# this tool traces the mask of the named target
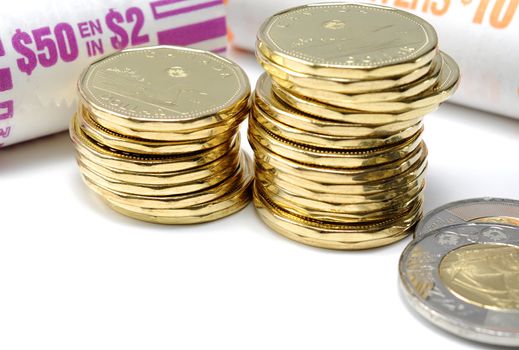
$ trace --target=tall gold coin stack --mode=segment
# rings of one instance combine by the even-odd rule
[[[271,228],[292,239],[314,246],[336,249],[365,249],[389,244],[405,237],[422,215],[427,149],[421,138],[423,130],[422,117],[433,111],[455,91],[459,80],[459,68],[450,57],[438,50],[435,29],[425,21],[406,12],[379,6],[344,3],[329,3],[297,7],[275,15],[264,22],[258,34],[256,56],[266,72],[258,81],[253,98],[253,110],[247,135],[255,154],[256,181],[254,188],[254,201],[260,216]]]
[[[228,60],[208,52],[178,47],[160,46],[128,50],[108,56],[94,63],[84,71],[78,83],[80,104],[70,126],[71,137],[76,147],[78,163],[84,180],[91,189],[102,196],[113,209],[130,217],[155,223],[182,224],[210,221],[229,215],[243,208],[249,202],[252,179],[252,163],[240,149],[239,127],[249,114],[250,85],[243,70]]]

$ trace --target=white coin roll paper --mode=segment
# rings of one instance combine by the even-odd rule
[[[223,53],[227,45],[227,29],[223,0],[113,0],[93,1],[71,0],[17,0],[2,3],[0,27],[0,147],[65,130],[76,108],[76,83],[81,71],[94,61],[107,54],[130,47],[158,44],[188,46]]]
[[[462,77],[459,89],[450,101],[478,109],[519,119],[519,0],[373,0],[369,3],[394,7],[410,12],[423,18],[432,24],[437,30],[441,49],[453,57],[459,64]],[[228,0],[228,22],[234,38],[233,45],[250,50],[254,49],[256,34],[264,19],[284,9],[307,4],[306,0]]]

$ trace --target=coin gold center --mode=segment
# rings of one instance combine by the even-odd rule
[[[471,244],[451,251],[443,258],[439,266],[440,277],[445,286],[454,294],[466,302],[489,309],[506,309],[519,310],[519,247],[496,244]]]
[[[477,218],[469,221],[472,221],[470,222],[485,223],[506,224],[508,225],[519,226],[519,218],[510,217],[504,216],[500,216],[498,217],[489,217]]]

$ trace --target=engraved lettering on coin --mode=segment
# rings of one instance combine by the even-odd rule
[[[439,267],[440,279],[451,292],[467,302],[478,306],[490,309],[514,309],[519,311],[519,248],[514,246],[491,244],[471,244],[454,250],[448,253],[442,260]]]

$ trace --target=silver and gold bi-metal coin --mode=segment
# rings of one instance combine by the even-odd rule
[[[401,256],[399,268],[402,290],[411,307],[427,320],[449,332],[476,341],[492,344],[519,347],[519,227],[485,223],[468,223],[442,227],[421,235],[408,245]]]

